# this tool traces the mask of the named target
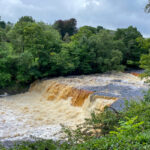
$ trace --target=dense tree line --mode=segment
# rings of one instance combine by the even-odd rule
[[[37,79],[56,76],[65,75],[79,74],[102,73],[107,71],[118,70],[123,70],[129,67],[139,67],[140,56],[142,56],[141,60],[143,68],[145,68],[144,61],[149,58],[148,51],[150,47],[149,39],[144,39],[141,34],[136,28],[131,26],[127,28],[123,29],[117,29],[117,31],[107,30],[100,26],[96,27],[84,26],[77,29],[77,23],[76,19],[64,20],[58,20],[52,25],[47,24],[42,22],[36,22],[33,18],[28,16],[24,16],[19,19],[17,23],[14,24],[0,20],[0,85],[0,89],[12,86],[25,86]]]

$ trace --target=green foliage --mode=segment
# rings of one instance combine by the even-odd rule
[[[127,121],[119,121],[120,127],[116,128],[116,131],[111,131],[110,134],[116,135],[120,140],[123,136],[124,139],[124,136],[127,138],[131,136],[136,136],[138,130],[138,132],[142,129],[138,128],[143,124],[145,123],[143,122],[135,123],[135,121],[136,121],[138,117],[136,116],[137,117],[129,118],[127,116]]]
[[[55,74],[53,75],[63,75],[72,74],[70,73],[74,70],[75,66],[73,65],[75,65],[70,58],[69,51],[66,49],[62,48],[60,53],[56,53],[54,52],[49,55],[53,56],[52,58],[52,62],[55,64],[51,67],[51,71]]]
[[[1,28],[5,29],[6,27],[6,23],[4,21],[0,21],[0,28]]]
[[[13,84],[21,85],[23,86],[27,85],[33,81],[40,78],[50,75],[52,60],[50,53],[54,51],[58,53],[59,52],[61,42],[59,33],[54,29],[50,26],[43,23],[36,23],[29,17],[22,17],[12,29],[8,31],[7,35],[11,43],[10,47],[7,46],[7,49],[5,45],[10,45],[5,42],[1,43],[2,49],[2,53],[4,53],[4,48],[5,50],[5,54],[6,56],[1,59],[1,63],[3,60],[3,67],[1,73],[3,85],[1,83],[0,86],[7,87],[8,87],[9,83],[11,85],[8,81],[12,81],[13,78]],[[7,67],[9,63],[10,65],[11,69]],[[2,72],[6,72],[5,74]]]
[[[12,149],[14,150],[57,150],[58,147],[55,142],[51,141],[52,140],[45,141],[41,140],[41,141],[30,143],[27,142],[23,143],[20,145],[19,146],[17,145]]]
[[[77,28],[76,27],[77,23],[76,19],[72,18],[68,20],[58,20],[54,23],[53,27],[59,31],[62,37],[62,40],[64,38],[65,34],[67,34],[68,32],[69,36],[70,36],[74,34],[75,32],[76,34]]]
[[[73,41],[78,41],[83,39],[84,38],[88,38],[94,34],[95,32],[96,34],[96,28],[88,26],[82,26],[84,27],[80,27],[76,35],[75,33],[71,38]]]
[[[2,145],[0,141],[0,148],[1,150],[5,150],[7,149],[3,146]]]
[[[23,16],[19,19],[18,23],[29,22],[35,22],[33,18],[30,16]]]
[[[2,42],[0,42],[0,71],[1,69],[0,76],[0,88],[2,88],[8,86],[9,86],[9,85],[11,81],[11,71],[10,73],[11,65],[12,65],[11,62],[12,61],[10,57],[11,57],[9,53],[10,53],[8,50],[8,45],[6,43]]]
[[[145,91],[144,99],[146,102],[150,102],[150,88],[146,93]]]
[[[80,28],[79,32],[72,37],[72,42],[75,43],[76,46],[74,50],[79,53],[79,65],[76,72],[78,71],[80,73],[93,73],[104,72],[114,70],[123,70],[123,66],[121,65],[122,59],[122,53],[119,49],[118,45],[116,43],[119,41],[115,41],[113,40],[113,36],[109,31],[103,30],[95,35],[96,30],[90,28],[86,26],[81,28]]]
[[[139,66],[144,69],[144,73],[142,74],[142,78],[143,77],[147,78],[147,82],[149,82],[150,70],[150,52],[149,54],[145,55],[147,54],[143,55],[142,56],[140,62],[141,65]]]
[[[141,48],[142,54],[147,54],[149,52],[150,48],[150,39],[149,38],[145,39],[141,37],[137,38],[136,41],[137,41],[140,48]]]
[[[126,29],[118,29],[116,33],[115,31],[115,39],[120,40],[122,40],[124,44],[124,48],[121,50],[123,54],[123,64],[128,66],[131,67],[138,67],[139,65],[140,56],[144,53],[145,53],[145,52],[141,50],[141,48],[138,43],[137,38],[142,38],[142,37],[141,33],[137,30],[137,28],[131,26]]]
[[[150,0],[148,0],[148,3],[145,7],[145,12],[150,13]]]
[[[100,114],[92,114],[91,119],[90,118],[87,124],[91,122],[93,127],[97,124],[99,124],[98,128],[102,131],[104,131],[101,129],[106,129],[107,132],[99,132],[99,137],[95,131],[93,136],[86,134],[84,133],[86,132],[79,132],[77,127],[77,131],[72,131],[68,129],[69,130],[65,133],[69,133],[70,136],[68,136],[72,138],[68,140],[74,141],[70,143],[70,148],[68,149],[77,150],[88,150],[86,149],[95,150],[110,150],[115,149],[122,150],[126,149],[131,150],[135,149],[138,150],[145,149],[145,150],[150,148],[150,134],[149,136],[150,130],[150,104],[147,96],[145,96],[146,100],[145,98],[142,102],[137,102],[133,101],[127,105],[125,110],[122,112],[114,113],[114,112],[107,109],[105,109],[105,111]],[[89,132],[89,127],[85,126],[84,125],[84,131],[87,129]],[[77,134],[80,139],[80,141],[75,138]],[[74,133],[76,134],[70,134],[70,132]],[[81,144],[76,144],[79,143]],[[78,130],[78,134],[77,133]]]
[[[1,15],[0,18],[0,28],[5,29],[6,28],[6,24],[4,20],[3,22],[1,19]]]
[[[22,16],[16,24],[7,23],[5,28],[0,28],[0,57],[1,55],[0,66],[1,71],[0,76],[0,88],[6,89],[13,86],[23,87],[28,85],[35,80],[47,77],[59,76],[63,75],[84,74],[99,73],[111,71],[116,70],[123,71],[127,67],[132,66],[137,67],[139,64],[139,59],[142,54],[147,54],[150,46],[149,44],[149,40],[143,38],[136,28],[130,27],[126,29],[118,29],[117,31],[107,30],[100,26],[96,27],[86,26],[80,27],[78,32],[76,28],[76,23],[77,23],[75,19],[65,20],[64,21],[60,20],[56,21],[53,26],[46,24],[42,22],[36,22],[32,17],[28,16]],[[147,60],[148,62],[149,56],[143,56],[142,63],[142,67],[145,69],[148,65]],[[61,38],[62,35],[63,41]]]
[[[71,130],[71,129],[65,126],[61,126],[63,127],[63,131],[66,135],[65,139],[67,139],[67,142],[72,146],[76,144],[82,143],[83,141],[87,141],[93,138],[93,137],[98,138],[100,138],[102,136],[107,135],[110,131],[115,130],[115,126],[116,128],[119,124],[119,120],[121,117],[122,116],[117,113],[115,113],[111,110],[107,108],[106,107],[104,112],[100,112],[94,113],[94,111],[91,115],[91,118],[85,120],[85,123],[78,125],[76,129],[75,130]]]
[[[144,69],[145,72],[142,74],[142,77],[144,77],[148,80],[146,81],[149,82],[150,70],[150,39],[138,39],[136,40],[140,43],[139,44],[143,50],[144,52],[145,50],[145,54],[142,55],[140,61],[140,67]]]

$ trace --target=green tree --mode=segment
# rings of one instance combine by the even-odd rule
[[[94,67],[95,72],[103,72],[112,70],[121,69],[122,53],[119,49],[121,47],[117,47],[116,42],[113,38],[113,35],[108,31],[107,31],[104,30],[99,33],[90,37],[89,40],[89,44],[90,50],[95,56],[94,55],[93,59],[91,63],[93,69]]]
[[[142,75],[142,77],[146,77],[148,82],[150,81],[149,79],[150,73],[150,53],[148,54],[142,55],[140,62],[141,65],[139,66],[145,70],[145,71]]]
[[[70,36],[76,33],[77,29],[76,24],[77,26],[77,22],[76,19],[72,18],[68,20],[58,20],[53,24],[55,25],[53,25],[55,29],[57,29],[60,33],[62,37],[62,40],[67,32],[69,35]]]
[[[6,35],[3,29],[0,28],[0,42],[4,42],[6,37]]]
[[[53,52],[59,52],[60,38],[58,32],[51,27],[47,25],[41,24],[42,23],[38,24],[33,23],[25,27],[24,32],[25,37],[24,38],[25,50],[31,52],[35,60],[38,60],[38,64],[39,64],[38,70],[42,73],[42,76],[48,76],[46,75],[50,74],[51,60],[51,55],[49,55]]]
[[[125,29],[117,29],[117,31],[115,33],[115,39],[118,40],[122,40],[125,46],[125,47],[126,48],[122,49],[123,57],[123,64],[128,66],[129,67],[138,67],[139,65],[140,55],[141,57],[142,52],[136,39],[138,38],[142,38],[142,37],[141,33],[137,30],[137,28],[131,26]]]
[[[23,16],[19,19],[18,23],[29,22],[35,22],[35,20],[30,16]]]
[[[140,37],[135,40],[137,41],[141,51],[141,54],[148,54],[148,53],[150,49],[150,38],[146,38]]]
[[[13,54],[17,56],[16,61],[17,62],[16,69],[14,69],[16,72],[15,79],[14,79],[18,84],[22,84],[23,85],[28,84],[34,80],[44,77],[49,76],[53,74],[51,69],[52,63],[53,65],[52,58],[53,56],[50,54],[53,52],[57,53],[60,51],[61,45],[61,41],[59,33],[49,25],[47,25],[41,22],[37,23],[28,19],[20,19],[10,31],[9,30],[8,36],[13,48]]]
[[[0,21],[0,28],[1,28],[5,29],[6,27],[6,23],[4,21]]]
[[[137,29],[131,26],[126,29],[118,29],[116,32],[111,30],[107,30],[100,26],[97,27],[85,26],[79,28],[78,33],[76,26],[76,20],[74,19],[67,20],[61,21],[63,20],[56,21],[53,26],[46,24],[42,22],[36,22],[32,17],[28,16],[22,16],[16,24],[7,23],[5,28],[0,28],[0,54],[2,59],[0,61],[1,77],[0,86],[2,85],[6,87],[11,84],[18,85],[27,85],[37,79],[45,77],[62,75],[81,74],[99,73],[114,70],[124,70],[124,65],[131,66],[138,66],[140,57],[143,53],[144,54],[148,53],[148,49],[150,48],[149,39],[144,39],[140,33]],[[145,58],[147,56],[143,56],[142,63]],[[61,34],[64,40],[63,42],[61,38]],[[6,76],[5,80],[2,78]]]
[[[28,26],[30,24],[34,24],[35,22],[32,17],[26,16],[24,16],[19,19],[19,20],[8,34],[8,39],[12,42],[14,50],[19,53],[24,52],[24,48],[25,44],[24,43],[25,37],[24,33],[25,35],[25,30],[26,26]]]
[[[5,88],[3,87],[9,86],[9,85],[11,81],[11,76],[9,68],[7,65],[10,60],[9,57],[7,47],[5,43],[4,42],[0,42],[0,71],[1,69],[0,74],[0,88]]]
[[[72,74],[72,73],[75,69],[75,63],[74,63],[69,51],[69,47],[64,45],[62,47],[61,51],[58,53],[51,53],[53,65],[52,64],[51,69],[52,73],[56,76],[57,74],[57,76],[62,75],[68,75]]]
[[[84,27],[80,27],[77,33],[72,36],[71,39],[74,41],[80,41],[80,39],[84,38],[88,38],[94,34],[96,33],[96,28],[88,26],[82,26]]]
[[[93,27],[92,29],[86,26],[80,28],[77,34],[76,34],[71,37],[72,41],[72,46],[74,47],[71,52],[71,54],[76,54],[76,57],[75,55],[71,55],[71,58],[76,58],[77,62],[74,64],[78,64],[76,66],[76,71],[74,71],[78,74],[85,73],[83,74],[91,73],[104,72],[112,70],[121,69],[123,69],[123,66],[121,66],[122,57],[122,53],[119,49],[121,44],[119,46],[119,41],[115,40],[114,40],[113,36],[110,32],[105,30],[101,30],[101,32],[97,33],[93,32]]]
[[[142,77],[146,77],[148,80],[149,82],[150,70],[150,39],[138,38],[137,40],[139,44],[139,45],[142,49],[144,52],[142,56],[141,55],[140,63],[140,67],[144,69],[145,71],[142,75]]]

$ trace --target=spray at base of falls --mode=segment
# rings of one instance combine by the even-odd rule
[[[121,82],[118,84],[130,84],[131,82],[135,82],[137,86],[144,86],[141,80],[134,76],[121,74],[121,76],[117,75],[101,76],[85,76],[81,78],[78,77],[74,78],[59,78],[37,82],[33,83],[30,88],[29,91],[23,94],[19,94],[12,96],[5,97],[0,99],[0,140],[20,140],[32,136],[41,138],[57,140],[61,138],[61,134],[58,133],[61,129],[60,123],[74,128],[78,124],[84,122],[85,118],[90,117],[91,112],[97,109],[103,111],[105,106],[109,106],[115,102],[119,98],[113,97],[97,95],[94,95],[92,91],[88,90],[82,89],[83,86],[96,85],[100,85],[104,86],[109,84],[114,80],[123,80],[126,82]],[[126,80],[128,76],[128,81]]]

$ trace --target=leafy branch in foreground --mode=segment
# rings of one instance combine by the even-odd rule
[[[148,0],[148,3],[145,7],[145,12],[150,13],[150,0]]]

